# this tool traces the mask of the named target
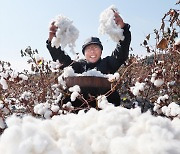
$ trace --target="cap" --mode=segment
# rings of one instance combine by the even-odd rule
[[[84,43],[82,47],[82,51],[84,55],[85,49],[86,47],[91,44],[96,44],[100,46],[101,50],[103,50],[103,47],[99,38],[95,37],[91,37],[87,39]]]

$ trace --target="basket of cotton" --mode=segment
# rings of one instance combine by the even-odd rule
[[[82,93],[86,94],[97,95],[106,93],[107,91],[111,89],[111,82],[109,82],[107,78],[94,76],[73,76],[65,78],[66,84],[67,87],[69,88],[74,86],[77,85],[80,87]]]

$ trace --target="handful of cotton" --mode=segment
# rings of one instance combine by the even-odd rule
[[[68,45],[73,53],[76,53],[74,52],[75,42],[79,36],[79,30],[73,25],[73,21],[72,21],[68,18],[62,15],[60,15],[54,18],[56,19],[53,19],[54,23],[54,24],[57,28],[56,34],[53,38],[51,42],[52,47],[56,47],[57,48],[61,46],[62,51],[67,45]]]
[[[100,15],[100,19],[99,20],[100,24],[98,28],[99,35],[100,34],[108,34],[112,40],[118,43],[119,43],[120,40],[124,40],[123,29],[115,23],[114,16],[114,12],[116,12],[118,13],[117,7],[116,9],[114,5],[111,6],[103,11]]]

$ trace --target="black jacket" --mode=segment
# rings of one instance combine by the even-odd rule
[[[95,68],[99,71],[104,74],[112,74],[116,72],[123,63],[127,60],[129,53],[129,48],[131,40],[131,34],[129,30],[130,27],[129,24],[125,24],[124,29],[123,27],[124,31],[123,33],[125,37],[125,38],[122,42],[121,40],[119,45],[118,43],[115,49],[112,53],[111,56],[108,56],[102,59],[100,59],[95,63],[89,63],[85,60],[80,60],[72,64],[72,66],[75,72],[77,73],[81,73],[91,69]],[[68,55],[65,55],[64,51],[61,50],[61,47],[57,48],[53,47],[51,47],[51,42],[47,41],[47,47],[52,57],[53,61],[59,60],[60,63],[64,65],[63,66],[62,68],[69,66],[73,61],[71,59]]]

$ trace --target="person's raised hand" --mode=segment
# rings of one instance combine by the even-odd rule
[[[56,22],[52,22],[49,28],[49,36],[48,40],[51,41],[54,36],[55,38],[56,32],[58,27],[53,24]]]
[[[123,20],[119,14],[119,13],[114,10],[113,9],[114,14],[114,18],[115,22],[119,27],[120,25],[120,28],[122,28],[126,25],[125,24]]]

